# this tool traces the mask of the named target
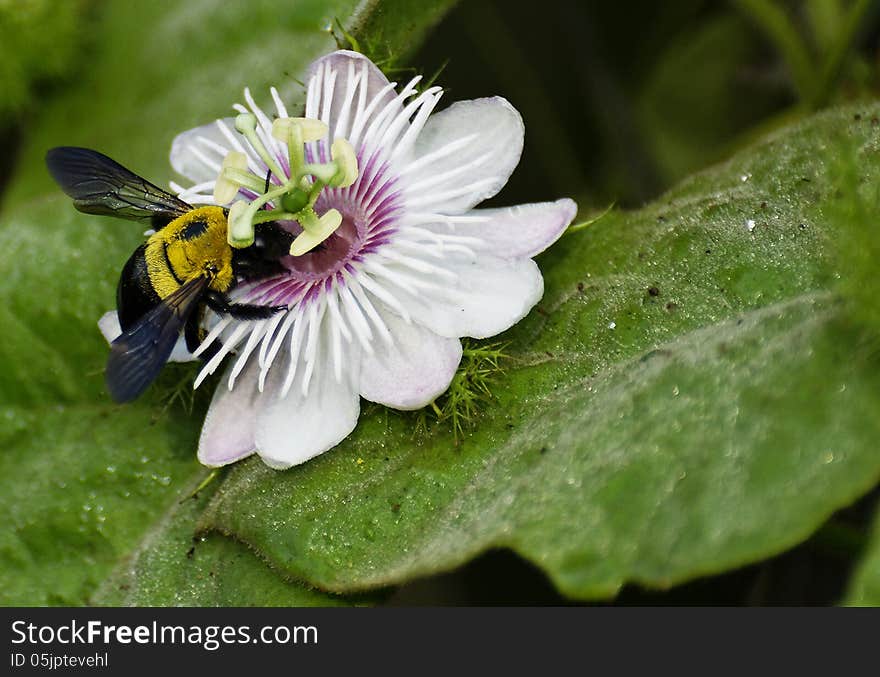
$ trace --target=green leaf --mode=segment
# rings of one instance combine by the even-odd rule
[[[157,506],[169,501],[180,491],[180,479],[195,468],[189,450],[194,442],[193,428],[173,417],[152,425],[147,404],[124,408],[98,403],[65,404],[49,401],[40,406],[2,406],[3,423],[0,438],[4,452],[0,457],[0,502],[5,522],[0,534],[0,605],[84,604],[93,588],[140,536],[145,525],[152,521]]]
[[[211,493],[204,489],[200,494],[175,501],[168,513],[158,520],[136,550],[111,577],[106,580],[92,599],[93,603],[118,606],[333,606],[347,603],[341,598],[337,598],[288,582],[264,565],[243,544],[218,536],[194,537],[196,520]],[[193,485],[190,492],[198,487]]]
[[[487,549],[508,546],[541,567],[567,596],[582,598],[608,597],[628,580],[659,587],[731,568],[780,552],[806,538],[834,512],[871,488],[879,477],[880,375],[834,291],[838,274],[826,247],[837,226],[822,210],[861,187],[831,185],[822,158],[857,145],[861,182],[868,186],[879,178],[875,128],[868,121],[880,106],[822,114],[689,181],[640,212],[612,214],[558,244],[540,261],[547,278],[543,304],[505,337],[511,357],[495,387],[496,400],[458,447],[447,430],[414,437],[414,418],[383,411],[363,416],[355,433],[330,453],[287,472],[274,472],[255,459],[234,467],[201,519],[202,530],[226,533],[248,543],[274,566],[323,589],[341,592],[387,585],[450,568]]]
[[[845,603],[852,606],[880,606],[880,511],[878,511],[874,521],[873,535],[854,574],[845,598]]]
[[[326,28],[335,17],[355,35],[370,25],[398,55],[416,43],[452,0],[415,3],[404,0],[269,2],[166,1],[147,3],[104,3],[96,17],[88,67],[56,97],[43,101],[36,117],[26,121],[27,136],[0,215],[0,318],[4,330],[0,376],[0,510],[6,516],[0,534],[0,605],[85,604],[108,574],[128,591],[105,584],[98,600],[117,603],[256,604],[328,604],[342,602],[281,579],[243,546],[217,537],[200,544],[192,561],[185,560],[195,507],[175,512],[177,501],[203,472],[195,458],[195,445],[205,406],[200,402],[189,415],[160,392],[176,386],[182,372],[169,369],[143,401],[122,407],[110,404],[102,382],[107,348],[95,325],[98,318],[114,305],[116,278],[124,262],[142,239],[140,225],[78,214],[52,182],[42,161],[47,148],[56,145],[83,145],[100,149],[161,185],[172,177],[167,157],[173,135],[228,113],[247,85],[260,101],[268,99],[268,87],[275,83],[289,101],[302,101],[303,87],[295,81],[313,58],[336,47]]]

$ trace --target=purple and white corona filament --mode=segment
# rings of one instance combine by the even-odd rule
[[[461,358],[460,337],[490,337],[514,325],[537,303],[543,292],[543,279],[532,257],[555,241],[573,219],[577,207],[570,199],[498,209],[473,209],[503,186],[520,159],[524,131],[520,115],[505,99],[491,98],[460,102],[433,114],[443,92],[436,86],[417,92],[418,77],[398,91],[366,57],[342,50],[319,60],[311,66],[304,118],[291,118],[274,87],[274,121],[244,92],[248,107],[236,106],[240,116],[186,132],[175,139],[171,154],[172,167],[195,183],[189,188],[173,186],[186,202],[230,205],[230,244],[245,245],[253,238],[253,224],[270,219],[286,223],[298,236],[284,261],[285,274],[237,286],[234,295],[239,302],[288,306],[269,320],[239,321],[226,316],[217,319],[200,350],[217,341],[223,348],[203,366],[196,385],[230,354],[224,382],[214,395],[200,438],[199,460],[218,467],[257,452],[273,468],[291,467],[328,450],[346,437],[357,424],[360,397],[398,409],[422,408],[447,389]]]

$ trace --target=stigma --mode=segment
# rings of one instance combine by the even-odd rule
[[[240,151],[231,151],[225,156],[214,189],[214,199],[217,204],[230,204],[227,228],[227,242],[234,248],[244,248],[254,243],[255,224],[268,221],[295,220],[303,230],[291,243],[290,255],[300,256],[316,248],[338,229],[344,220],[342,215],[335,207],[318,214],[314,206],[324,188],[344,188],[353,184],[358,176],[358,160],[351,143],[343,138],[335,139],[330,148],[330,158],[316,158],[307,152],[307,144],[323,139],[330,131],[323,121],[307,118],[282,117],[275,120],[271,129],[272,136],[286,146],[287,154],[271,153],[261,137],[257,117],[251,113],[241,113],[235,119],[235,128],[270,170],[267,176],[258,176],[249,170],[247,154]]]

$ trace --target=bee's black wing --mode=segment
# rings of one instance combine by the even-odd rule
[[[75,208],[84,213],[117,216],[133,220],[146,221],[158,230],[174,219],[191,210],[190,205],[132,172],[105,155],[93,150],[75,147],[57,147],[47,151],[46,162],[50,173],[65,193],[73,199]]]
[[[113,399],[118,402],[126,402],[136,399],[158,375],[171,353],[183,327],[190,315],[197,306],[208,284],[207,278],[199,277],[188,281],[142,317],[136,324],[113,341],[106,369],[106,384]]]

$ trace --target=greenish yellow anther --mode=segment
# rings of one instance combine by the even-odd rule
[[[358,176],[358,163],[356,154],[350,142],[343,138],[338,138],[333,143],[331,147],[331,154],[332,160],[336,163],[337,171],[329,183],[334,186],[339,187],[347,187],[353,184]]]
[[[323,121],[307,118],[278,118],[273,122],[272,129],[272,135],[277,139],[286,142],[289,140],[293,126],[299,127],[302,143],[317,141],[326,136],[329,130],[328,126]]]
[[[242,186],[259,194],[254,200],[234,202],[229,211],[227,238],[230,245],[239,249],[253,244],[255,224],[271,220],[296,220],[304,230],[291,245],[290,254],[300,256],[310,251],[323,242],[341,225],[343,218],[339,210],[331,209],[319,217],[313,207],[325,186],[348,187],[358,178],[357,156],[351,144],[346,139],[336,139],[331,146],[331,161],[324,163],[306,164],[304,144],[322,139],[328,135],[329,127],[319,120],[303,118],[279,118],[272,124],[272,137],[288,143],[290,172],[282,172],[275,159],[266,149],[257,132],[257,117],[249,113],[242,113],[235,118],[235,127],[248,141],[269,168],[283,183],[267,190],[263,179],[247,172],[248,158],[243,152],[232,152],[227,155],[215,186],[214,197],[217,203],[224,204],[233,200]],[[275,209],[263,209],[268,203],[277,200]]]
[[[231,179],[229,170],[235,170],[242,172],[247,171],[247,157],[244,152],[232,151],[227,154],[223,162],[220,174],[215,184],[213,195],[214,200],[216,204],[221,205],[231,202],[237,194],[241,184],[236,182]]]
[[[310,251],[325,240],[340,227],[343,219],[342,215],[337,209],[330,209],[319,218],[312,209],[308,208],[302,211],[299,216],[299,222],[303,229],[302,233],[295,238],[291,245],[290,252],[291,256],[300,256]]]
[[[247,247],[254,242],[254,228],[251,220],[247,214],[249,205],[244,201],[237,201],[230,206],[228,217],[227,241],[230,246],[237,248]]]
[[[228,219],[227,240],[230,245],[237,248],[244,248],[254,243],[254,223],[262,221],[266,219],[256,219],[257,212],[267,203],[280,197],[290,189],[286,184],[272,189],[249,202],[239,201],[232,205]],[[240,203],[244,207],[237,207]],[[267,214],[272,214],[271,210]]]
[[[234,121],[235,128],[240,133],[246,136],[250,132],[254,132],[256,129],[257,121],[256,116],[250,113],[242,113],[237,115]]]

